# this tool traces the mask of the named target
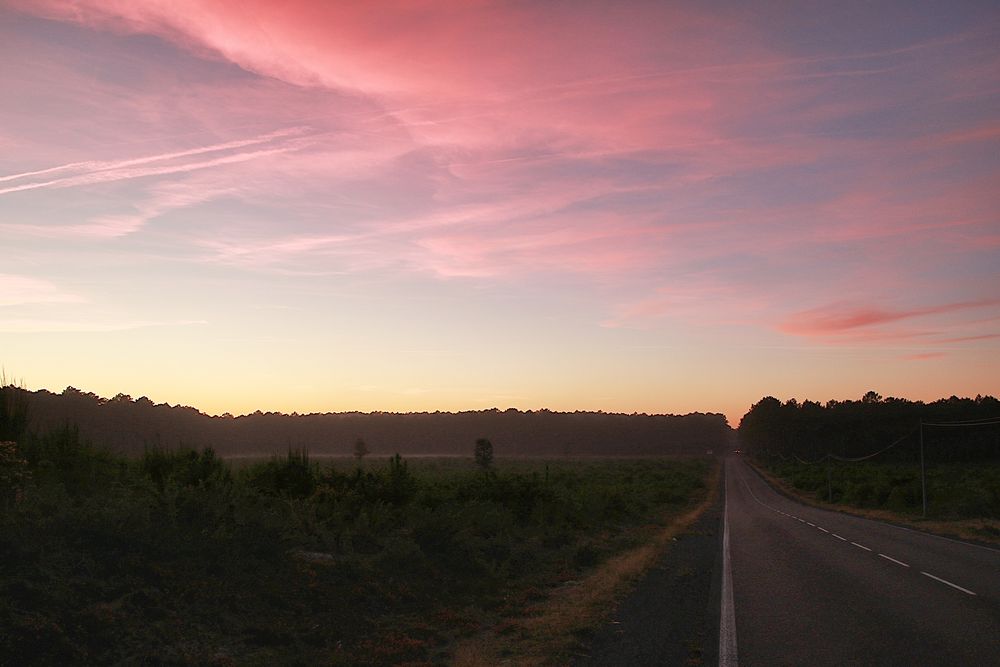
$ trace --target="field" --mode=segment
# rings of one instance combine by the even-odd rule
[[[42,439],[28,438],[15,450],[7,448],[0,464],[3,497],[0,532],[0,653],[14,664],[406,664],[447,663],[456,643],[486,632],[502,632],[511,619],[532,615],[563,585],[646,543],[669,522],[704,498],[712,461],[705,459],[554,461],[499,460],[489,467],[477,467],[471,459],[384,459],[359,463],[343,459],[318,464],[302,452],[231,466],[210,451],[149,451],[140,459],[126,460],[84,445],[71,428]]]
[[[817,501],[864,510],[871,510],[912,520],[922,518],[922,491],[919,465],[914,463],[833,462],[829,464],[809,465],[796,462],[772,460],[765,465],[765,469],[795,490]],[[1000,518],[1000,466],[995,463],[953,463],[928,466],[926,470],[927,504],[927,521],[964,523],[966,528],[973,527],[971,537],[1000,539],[997,528]]]

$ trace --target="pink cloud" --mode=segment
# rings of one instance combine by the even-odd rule
[[[1000,334],[990,333],[992,334],[970,335],[953,337],[941,339],[939,342],[944,343],[951,343],[974,342],[989,340],[995,340],[1000,339]]]
[[[946,354],[942,352],[928,352],[926,353],[920,353],[902,356],[902,358],[906,360],[921,361],[946,357]]]
[[[280,4],[258,0],[235,5],[207,0],[181,0],[169,3],[134,3],[121,0],[86,0],[71,3],[55,0],[19,3],[25,10],[54,18],[125,31],[157,34],[201,53],[214,53],[251,71],[306,86],[315,85],[392,94],[433,91],[439,94],[466,95],[471,91],[496,95],[517,87],[563,85],[569,79],[621,79],[621,64],[636,64],[649,44],[659,43],[658,50],[672,52],[677,69],[698,60],[685,50],[691,44],[675,45],[669,40],[650,41],[667,24],[678,34],[731,31],[717,19],[708,21],[692,12],[665,6],[640,11],[602,7],[598,23],[593,13],[543,5],[514,6],[481,2],[426,3],[388,2],[358,4],[300,1]],[[569,40],[578,41],[581,29],[586,35],[588,49],[567,49]]]
[[[877,327],[907,320],[979,309],[996,307],[1000,300],[991,299],[977,301],[963,302],[901,310],[895,310],[851,305],[842,303],[795,313],[778,325],[778,330],[788,334],[807,337],[833,338],[844,337],[869,340],[904,339],[929,335],[929,332],[898,331],[880,331]]]
[[[456,232],[427,236],[417,241],[420,252],[413,255],[413,264],[441,276],[515,276],[543,272],[580,273],[594,277],[608,273],[621,273],[655,261],[658,253],[649,251],[648,244],[665,232],[636,220],[606,213],[598,214],[588,212],[576,214],[563,213],[533,220],[530,225],[486,232]]]
[[[759,319],[770,308],[765,300],[751,293],[746,286],[740,286],[718,272],[679,275],[667,285],[659,287],[649,295],[627,300],[614,307],[612,316],[601,322],[602,326],[610,328],[634,328],[643,329],[659,326],[665,321],[682,321],[703,326],[717,324],[742,324]]]
[[[191,0],[160,4],[89,0],[69,4],[55,0],[23,4],[25,10],[90,26],[159,35],[201,54],[214,54],[251,71],[300,86],[357,91],[374,99],[420,144],[499,148],[505,137],[556,145],[563,151],[678,149],[733,146],[735,141],[719,130],[733,108],[755,99],[758,81],[780,74],[796,62],[775,58],[748,27],[689,9],[654,4],[641,10],[605,7],[599,12],[542,5],[384,3],[380,5],[314,2],[232,4]],[[580,34],[586,34],[586,48],[580,50]],[[781,103],[774,91],[772,104]]]

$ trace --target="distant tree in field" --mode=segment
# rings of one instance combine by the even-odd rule
[[[370,451],[364,439],[360,437],[354,442],[353,455],[359,463]]]
[[[492,442],[485,438],[478,438],[475,444],[474,457],[478,466],[485,470],[490,468],[492,464],[494,455]]]

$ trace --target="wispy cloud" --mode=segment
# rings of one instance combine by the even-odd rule
[[[995,308],[1000,304],[1000,300],[989,299],[976,301],[961,302],[908,309],[890,309],[839,303],[795,313],[778,325],[778,330],[784,333],[806,337],[884,340],[893,338],[906,339],[930,335],[929,331],[887,331],[879,329],[884,325],[894,324],[903,321],[980,309]]]
[[[43,188],[65,188],[161,175],[175,174],[232,164],[272,156],[302,147],[303,143],[286,141],[291,137],[303,135],[304,129],[294,128],[243,140],[217,144],[190,149],[115,161],[86,161],[66,164],[44,170],[16,174],[0,177],[0,181],[11,181],[31,178],[36,175],[52,172],[71,174],[53,179],[29,182],[0,188],[0,195]],[[179,159],[193,156],[221,152],[229,153],[206,160],[185,161]],[[282,141],[286,140],[273,147],[241,152],[231,152],[235,149]],[[141,166],[164,161],[168,164],[154,166]]]
[[[65,291],[52,282],[31,276],[12,274],[0,273],[0,306],[12,306],[30,304],[81,303],[87,301],[83,296]]]
[[[945,352],[927,352],[925,353],[919,353],[902,356],[904,360],[921,361],[943,358],[947,356]]]

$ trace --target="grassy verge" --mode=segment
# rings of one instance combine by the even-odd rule
[[[3,449],[0,465],[0,652],[14,664],[239,664],[424,665],[449,663],[455,646],[509,619],[542,617],[540,608],[565,595],[564,615],[573,617],[577,584],[609,568],[638,572],[635,553],[704,495],[712,463],[706,459],[574,461],[500,461],[491,470],[479,470],[469,460],[381,460],[360,466],[344,460],[322,465],[297,452],[234,469],[208,451],[148,452],[141,460],[125,460],[91,448],[70,430]]]
[[[715,500],[718,490],[721,465],[715,464],[711,470],[706,487],[694,496],[685,508],[675,508],[660,516],[658,523],[646,526],[636,546],[614,555],[573,581],[551,590],[534,605],[524,609],[520,615],[508,616],[479,634],[460,643],[456,648],[454,664],[460,667],[483,667],[491,665],[555,665],[566,664],[592,629],[608,616],[634,583],[661,557],[673,538],[693,523]]]
[[[862,463],[832,466],[828,479],[826,467],[784,462],[768,464],[751,460],[752,465],[773,486],[786,494],[811,505],[903,525],[935,534],[1000,545],[1000,522],[996,507],[1000,500],[1000,467],[994,465],[952,464],[928,470],[928,518],[922,518],[922,501],[918,469],[914,465]],[[829,502],[831,491],[834,503]]]

